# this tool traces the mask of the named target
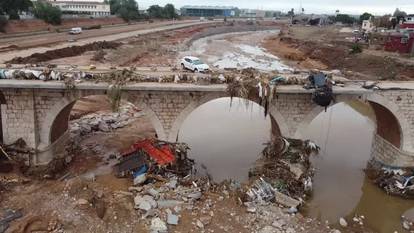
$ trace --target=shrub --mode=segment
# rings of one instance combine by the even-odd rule
[[[350,53],[352,54],[361,53],[363,50],[360,44],[356,43],[354,43],[351,48]]]
[[[104,50],[100,49],[101,50],[96,51],[93,57],[92,58],[93,61],[103,61],[105,58],[106,52]]]

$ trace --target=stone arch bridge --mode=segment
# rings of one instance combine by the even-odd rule
[[[37,151],[31,160],[32,164],[45,164],[62,151],[64,145],[69,135],[68,130],[69,116],[74,103],[80,98],[92,95],[106,95],[109,85],[105,83],[78,83],[74,89],[69,89],[61,82],[53,82],[14,80],[0,80],[1,126],[1,134],[4,144],[9,144],[20,138],[24,139],[28,145]],[[399,83],[404,89],[388,88],[377,90],[367,90],[358,86],[334,87],[334,95],[337,102],[356,100],[370,105],[375,112],[377,125],[372,147],[372,157],[386,165],[395,166],[414,166],[414,83]],[[122,98],[134,104],[145,112],[150,119],[160,139],[175,141],[179,132],[181,125],[189,114],[200,105],[214,99],[229,96],[225,84],[209,85],[179,84],[169,83],[138,83],[122,86]],[[303,134],[308,124],[324,109],[314,104],[311,100],[311,91],[294,86],[279,86],[275,97],[269,105],[269,111],[272,121],[272,130],[277,131],[285,136],[303,139]],[[413,86],[412,90],[406,87]]]

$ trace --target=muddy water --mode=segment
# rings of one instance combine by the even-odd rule
[[[291,70],[291,68],[287,66],[277,57],[267,52],[264,48],[257,46],[266,37],[277,35],[280,31],[274,30],[269,31],[244,32],[240,33],[230,33],[211,36],[194,41],[189,50],[181,53],[179,57],[190,55],[200,57],[205,62],[211,66],[219,69],[230,68],[242,69],[251,67],[266,72],[278,70],[279,72]]]
[[[414,215],[414,201],[406,200],[387,195],[368,180],[363,171],[370,156],[370,152],[373,135],[375,128],[375,115],[369,106],[358,102],[336,104],[315,118],[309,126],[306,135],[321,146],[321,153],[312,161],[316,169],[313,196],[304,210],[304,214],[331,223],[335,224],[341,216],[351,221],[355,214],[365,216],[364,225],[378,233],[404,232],[401,226],[400,216],[404,214],[409,215]],[[229,98],[223,98],[206,103],[195,110],[185,121],[181,129],[179,139],[188,143],[192,149],[191,155],[197,162],[202,173],[209,172],[215,181],[219,181],[230,178],[245,182],[250,167],[264,147],[262,143],[268,141],[270,134],[270,124],[269,119],[264,118],[262,107],[252,103],[246,108],[245,102],[235,99],[231,108]]]
[[[191,148],[190,156],[194,158],[198,165],[198,171],[202,174],[210,174],[214,180],[219,182],[225,179],[234,179],[238,181],[245,181],[248,177],[248,171],[257,158],[264,147],[263,143],[267,142],[270,138],[270,131],[271,127],[270,119],[264,117],[264,109],[256,103],[250,102],[246,106],[246,101],[238,98],[234,98],[230,106],[231,98],[220,98],[202,105],[190,114],[183,124],[180,131],[179,140],[188,143]]]
[[[336,223],[340,217],[345,217],[350,221],[355,214],[365,216],[365,225],[376,232],[383,233],[388,233],[396,231],[402,232],[400,217],[407,210],[414,207],[414,201],[405,200],[387,195],[368,180],[363,171],[370,156],[370,152],[373,135],[375,128],[375,115],[369,106],[358,102],[336,104],[326,112],[322,113],[308,126],[307,137],[318,143],[321,147],[321,153],[311,161],[316,169],[313,197],[310,201],[306,210],[307,214],[323,221],[327,220],[332,223]]]

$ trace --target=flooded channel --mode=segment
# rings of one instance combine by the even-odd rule
[[[365,216],[364,224],[376,232],[387,233],[396,231],[402,232],[400,216],[409,209],[414,207],[414,201],[393,197],[386,194],[374,185],[366,178],[363,170],[370,156],[371,144],[375,127],[375,115],[369,106],[358,102],[338,103],[329,108],[327,112],[320,113],[309,125],[306,136],[322,147],[319,155],[313,158],[312,162],[316,170],[314,181],[313,197],[308,202],[303,214],[319,219],[324,222],[336,223],[340,217],[346,217],[350,222],[355,214]],[[214,180],[219,181],[231,178],[242,182],[247,180],[248,171],[264,147],[263,143],[269,140],[270,134],[270,120],[264,117],[262,107],[252,102],[246,107],[245,101],[236,98],[230,107],[230,98],[221,98],[207,103],[196,109],[185,121],[181,129],[179,140],[189,143],[191,150],[191,156],[197,160],[199,171],[210,174]]]
[[[219,182],[228,179],[233,179],[239,181],[246,181],[248,177],[248,172],[253,163],[256,161],[264,147],[263,143],[269,141],[271,125],[269,118],[265,118],[263,108],[254,102],[249,102],[247,106],[245,100],[238,98],[233,98],[232,103],[230,98],[220,98],[202,105],[193,111],[187,118],[181,128],[179,137],[179,141],[187,142],[191,148],[190,155],[195,158],[198,165],[198,172],[211,175],[214,180]]]
[[[212,36],[211,36],[194,41],[188,51],[183,52],[180,56],[192,55],[193,56],[199,57],[208,64],[218,69],[233,68],[239,69],[252,67],[265,72],[274,71],[276,70],[280,72],[291,70],[291,68],[287,66],[276,56],[268,52],[263,48],[258,46],[263,39],[267,37],[276,35],[280,32],[277,30],[272,30],[268,31],[245,32],[237,33],[230,33]]]
[[[340,103],[328,108],[328,111],[320,114],[309,125],[306,136],[321,146],[321,153],[312,160],[315,170],[313,198],[308,203],[307,214],[323,221],[337,222],[340,217],[347,217],[350,221],[354,215],[365,216],[364,224],[376,232],[387,233],[396,231],[403,232],[401,225],[401,215],[414,206],[414,201],[390,196],[373,184],[365,175],[363,170],[370,156],[371,145],[375,128],[375,116],[373,110],[367,105],[356,101],[347,103]]]

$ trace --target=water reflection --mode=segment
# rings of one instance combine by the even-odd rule
[[[363,103],[357,102],[340,103],[330,107],[326,113],[322,113],[310,124],[306,135],[320,145],[322,150],[319,156],[312,161],[316,169],[313,197],[310,201],[306,211],[308,215],[332,222],[337,222],[339,217],[347,216],[351,218],[356,214],[365,216],[365,225],[376,232],[383,233],[402,231],[400,217],[406,210],[414,206],[414,202],[395,197],[389,196],[370,182],[365,176],[363,171],[370,156],[371,145],[375,128],[375,115],[371,108]]]
[[[312,161],[316,169],[313,197],[309,202],[306,214],[316,217],[323,221],[328,220],[332,223],[337,222],[339,217],[347,217],[351,219],[356,214],[365,216],[364,225],[378,233],[402,232],[400,217],[406,211],[414,207],[414,201],[389,196],[370,182],[365,176],[363,171],[370,156],[371,145],[375,128],[375,118],[374,113],[368,105],[360,102],[338,103],[329,108],[327,112],[321,113],[309,126],[306,135],[321,146],[321,153]],[[245,101],[240,99],[234,99],[233,106],[230,108],[230,98],[222,98],[210,102],[199,107],[187,118],[181,129],[179,140],[187,142],[192,147],[191,154],[199,164],[203,164],[215,181],[231,178],[241,181],[247,180],[247,172],[264,147],[262,143],[269,140],[271,124],[269,119],[264,118],[262,107],[252,103],[246,106]]]
[[[366,116],[361,114],[345,103],[340,103],[329,108],[327,112],[323,112],[311,122],[305,135],[317,143],[321,148],[320,154],[314,158],[312,162],[316,169],[313,198],[309,204],[309,213],[323,220],[336,221],[339,217],[348,215],[357,204],[362,194],[361,189],[365,175],[363,171],[370,155],[370,148],[375,125],[373,121],[368,116],[373,116],[374,112],[370,111],[365,112]]]
[[[269,118],[264,117],[264,109],[256,103],[246,100],[238,98],[233,98],[232,106],[230,108],[231,98],[221,98],[209,102],[199,107],[188,116],[181,128],[179,138],[180,141],[187,142],[191,148],[190,156],[196,159],[199,166],[198,171],[205,172],[207,170],[214,180],[218,182],[229,178],[241,181],[247,180],[248,176],[248,170],[256,160],[259,154],[264,147],[263,143],[267,142],[270,137],[271,124]]]

